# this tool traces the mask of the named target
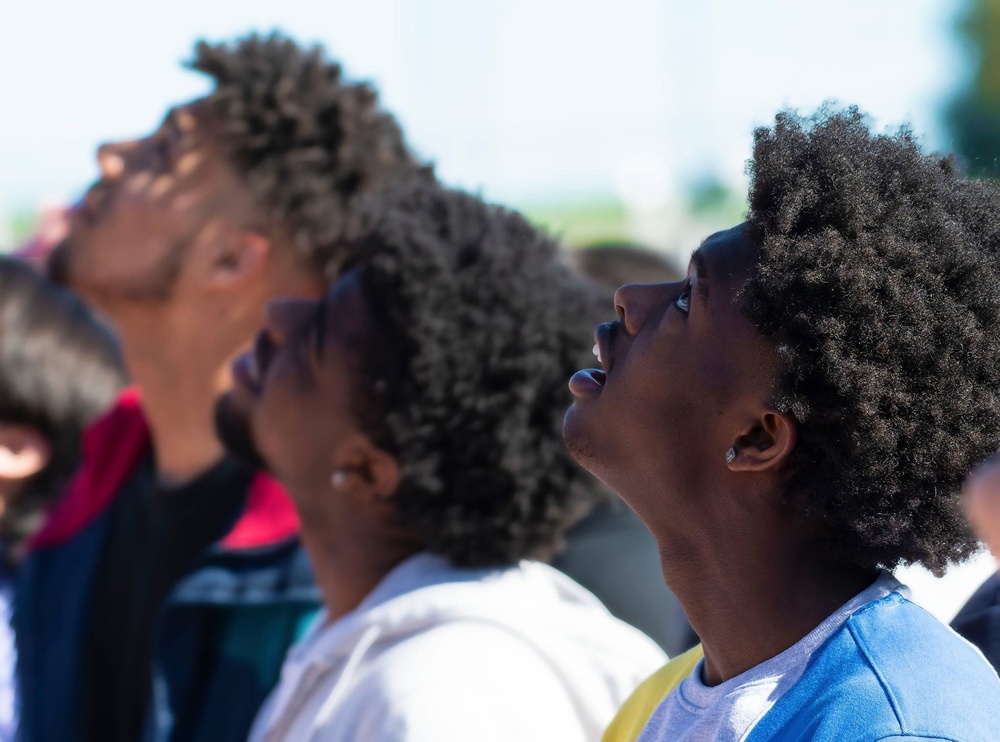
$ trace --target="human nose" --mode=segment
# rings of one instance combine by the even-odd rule
[[[97,152],[97,162],[103,178],[108,179],[114,179],[119,177],[124,173],[128,155],[134,148],[135,142],[120,142],[118,143],[106,143],[99,146]]]
[[[274,343],[281,345],[287,342],[290,337],[304,325],[316,307],[316,301],[294,298],[279,298],[271,301],[267,308],[265,328]]]
[[[619,288],[614,294],[615,309],[624,328],[631,335],[637,334],[652,314],[658,310],[667,299],[674,284],[629,284]]]

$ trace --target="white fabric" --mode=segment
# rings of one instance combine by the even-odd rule
[[[717,742],[735,742],[745,740],[756,724],[802,676],[813,653],[859,609],[896,591],[908,597],[908,590],[890,574],[884,571],[873,584],[845,604],[805,637],[784,652],[719,685],[709,687],[702,682],[704,659],[699,662],[688,677],[656,709],[640,736],[638,742],[701,742],[708,739]]]
[[[531,561],[506,569],[480,570],[456,569],[438,557],[419,553],[392,571],[355,611],[330,625],[322,614],[305,638],[289,652],[277,687],[257,717],[250,739],[254,742],[278,740],[341,742],[511,742],[597,742],[614,714],[635,687],[666,661],[662,652],[648,637],[613,617],[595,597],[556,569]]]

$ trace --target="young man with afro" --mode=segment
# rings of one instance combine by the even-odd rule
[[[1000,740],[1000,679],[978,651],[913,603],[889,571],[900,563],[919,563],[940,574],[952,562],[968,557],[978,546],[963,517],[960,492],[966,473],[1000,444],[1000,201],[993,185],[962,179],[948,159],[924,156],[909,131],[873,136],[859,112],[824,109],[811,120],[784,113],[755,135],[747,222],[707,238],[694,254],[684,281],[621,287],[615,296],[616,321],[600,325],[595,333],[601,369],[581,370],[569,381],[575,400],[565,419],[564,436],[574,457],[613,489],[641,516],[659,543],[665,580],[680,601],[703,643],[652,676],[625,705],[604,738],[609,741],[764,740],[954,740],[984,742]]]
[[[654,642],[613,616],[588,591],[544,563],[558,549],[564,533],[599,496],[599,485],[572,461],[561,439],[561,414],[569,400],[564,377],[581,362],[600,294],[571,274],[557,258],[556,245],[516,214],[461,193],[418,183],[374,200],[342,275],[320,302],[290,299],[273,302],[254,350],[234,362],[235,388],[219,402],[220,435],[236,451],[260,461],[287,487],[301,516],[303,541],[313,563],[326,608],[303,641],[289,653],[280,684],[256,721],[251,740],[324,740],[328,742],[596,741],[620,703],[663,656]]]
[[[275,481],[226,455],[214,432],[214,398],[229,385],[229,361],[251,342],[269,299],[277,295],[319,297],[336,269],[338,247],[358,197],[426,172],[405,144],[401,131],[368,85],[350,83],[322,53],[277,36],[244,38],[233,44],[199,45],[191,67],[212,77],[216,88],[202,99],[173,108],[158,129],[144,139],[105,145],[96,154],[102,175],[72,214],[68,238],[52,256],[51,269],[102,311],[118,331],[134,388],[90,431],[83,466],[52,513],[21,570],[17,617],[22,697],[22,740],[137,740],[145,735],[178,740],[243,740],[260,704],[276,681],[285,652],[318,608],[320,598],[298,539],[299,521],[285,493]]]

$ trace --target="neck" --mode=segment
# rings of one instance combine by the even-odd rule
[[[396,566],[420,550],[410,540],[387,537],[384,532],[367,531],[354,521],[349,529],[336,528],[337,520],[326,513],[300,510],[302,543],[310,558],[317,584],[322,594],[330,623],[335,621],[354,610]]]
[[[752,524],[745,521],[734,527],[699,528],[696,535],[671,534],[658,539],[665,580],[684,608],[690,623],[701,639],[705,655],[704,683],[712,686],[732,678],[773,657],[797,643],[846,602],[870,585],[877,575],[872,571],[835,563],[814,554],[804,543],[792,537],[800,527],[788,517],[778,518],[779,522]]]
[[[157,330],[142,334],[137,342],[127,327],[120,326],[123,348],[131,378],[141,391],[143,408],[150,430],[158,479],[165,484],[178,485],[196,478],[221,460],[225,452],[215,433],[214,412],[217,397],[229,386],[229,363],[242,344],[238,341],[217,336],[205,339],[189,328],[173,328],[166,322]]]

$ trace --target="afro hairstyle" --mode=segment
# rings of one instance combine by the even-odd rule
[[[404,476],[393,500],[399,523],[419,537],[426,548],[461,566],[505,565],[525,558],[548,559],[562,546],[562,534],[604,496],[601,486],[573,462],[563,444],[562,419],[569,404],[568,377],[587,364],[594,326],[601,316],[606,292],[576,275],[560,260],[555,242],[512,211],[436,185],[413,183],[372,200],[344,270],[357,270],[379,342],[370,342],[360,367],[355,415],[377,444],[399,459]]]
[[[799,423],[798,441],[786,466],[786,497],[804,516],[824,524],[823,548],[836,559],[868,568],[920,563],[940,576],[949,563],[965,559],[977,548],[960,509],[960,489],[968,470],[997,449],[1000,439],[1000,194],[991,183],[964,179],[948,158],[924,156],[910,130],[875,135],[857,108],[838,111],[827,105],[809,119],[787,112],[779,114],[773,127],[755,131],[746,235],[759,253],[758,266],[744,290],[746,316],[776,344],[785,369],[774,402]]]
[[[377,92],[367,84],[345,82],[340,65],[327,60],[320,47],[304,48],[277,33],[266,37],[252,35],[230,44],[199,43],[189,67],[213,77],[216,89],[207,97],[213,119],[211,128],[225,155],[266,210],[269,225],[278,225],[308,262],[332,278],[336,274],[342,238],[350,225],[356,198],[412,177],[433,180],[432,169],[420,163],[405,142],[400,128],[392,116],[380,108]]]

